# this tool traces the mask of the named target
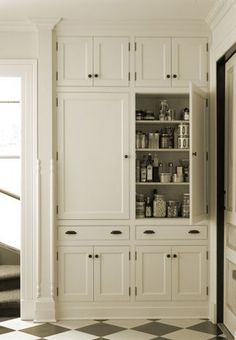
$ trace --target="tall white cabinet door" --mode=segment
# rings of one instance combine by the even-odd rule
[[[136,58],[135,62],[136,66],[136,86],[152,86],[167,87],[171,86],[171,38],[147,37],[142,37],[136,38]]]
[[[59,257],[58,279],[59,295],[58,297],[59,301],[65,301],[69,302],[80,301],[93,301],[93,247],[69,247],[59,247],[58,255]]]
[[[188,87],[189,81],[193,81],[197,85],[201,87],[207,86],[207,38],[194,38],[172,38],[172,87]]]
[[[58,217],[62,219],[127,219],[129,215],[129,143],[128,139],[129,131],[129,110],[128,106],[129,100],[128,94],[100,93],[63,93],[58,96],[58,181]]]
[[[57,68],[58,75],[57,84],[59,86],[92,86],[93,82],[92,73],[93,75],[93,48],[92,44],[93,42],[92,38],[86,37],[59,37],[57,40],[58,47],[57,56],[58,63]]]
[[[190,135],[192,136],[190,148],[190,171],[191,181],[190,179],[191,202],[190,206],[191,212],[192,224],[196,223],[206,218],[207,216],[207,162],[206,158],[207,144],[207,137],[208,131],[206,131],[207,127],[206,120],[206,114],[207,106],[206,108],[207,97],[206,93],[199,89],[191,83],[190,90]]]
[[[129,247],[121,247],[117,246],[111,247],[102,247],[94,247],[94,301],[129,301],[129,281],[130,283],[129,274]]]
[[[136,248],[137,253],[136,268],[136,287],[137,291],[136,300],[141,301],[146,301],[171,300],[171,247],[153,246],[140,246]]]
[[[128,86],[129,82],[128,76],[129,68],[129,39],[126,37],[94,37],[94,86]]]
[[[177,247],[172,247],[172,300],[205,300],[207,297],[207,251],[206,247],[202,246],[181,246]]]

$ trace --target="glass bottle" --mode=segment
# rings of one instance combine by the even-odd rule
[[[147,169],[147,182],[152,182],[153,180],[153,163],[152,156],[149,152],[147,161],[146,165]]]
[[[145,217],[148,218],[152,217],[152,209],[150,197],[148,196],[146,201],[145,212]]]
[[[147,180],[147,172],[146,163],[144,159],[141,164],[140,174],[140,178],[141,182],[146,182]]]
[[[155,152],[154,156],[153,167],[153,180],[154,182],[158,182],[159,178],[159,162],[157,154]]]

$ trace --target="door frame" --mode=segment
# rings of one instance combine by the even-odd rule
[[[216,86],[217,94],[216,100],[217,138],[217,217],[217,241],[217,292],[216,290],[217,298],[217,323],[223,323],[224,319],[224,235],[224,191],[225,169],[222,165],[225,161],[225,150],[224,152],[225,142],[223,143],[221,142],[225,140],[225,65],[232,56],[236,51],[236,43],[234,43],[232,47],[228,49],[226,53],[218,60],[216,64],[217,74],[217,82]]]
[[[34,313],[36,277],[35,276],[35,252],[34,247],[35,241],[35,232],[37,224],[37,203],[36,201],[37,195],[35,179],[35,170],[37,159],[37,70],[37,60],[33,59],[0,59],[0,76],[13,76],[21,78],[22,91],[21,130],[21,249],[20,253],[21,275],[20,293],[21,299],[21,318],[27,320],[32,319]]]

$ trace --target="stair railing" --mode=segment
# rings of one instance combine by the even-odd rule
[[[20,200],[20,196],[16,194],[9,191],[5,190],[1,188],[0,189],[0,193],[1,193],[8,196],[13,198],[17,200]]]

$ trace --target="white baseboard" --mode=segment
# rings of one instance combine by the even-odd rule
[[[34,319],[35,305],[35,300],[26,300],[22,299],[21,302],[21,319],[24,320],[32,320]]]
[[[34,321],[37,322],[55,322],[56,320],[55,305],[55,301],[51,298],[40,298],[36,300],[35,307]]]

